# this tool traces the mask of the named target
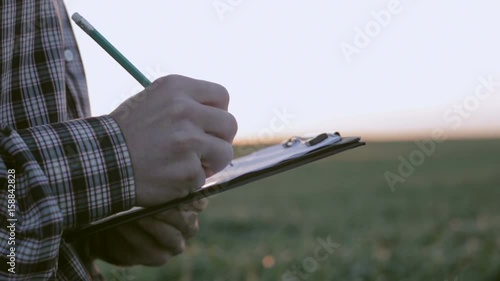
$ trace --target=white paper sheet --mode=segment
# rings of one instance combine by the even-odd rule
[[[257,151],[245,156],[233,160],[231,165],[229,165],[223,170],[211,177],[207,178],[205,184],[202,188],[205,188],[214,185],[224,183],[242,175],[261,170],[273,166],[286,160],[297,158],[310,152],[335,143],[340,141],[341,137],[337,135],[329,135],[326,139],[315,145],[309,147],[305,142],[298,140],[295,141],[288,147],[282,144],[274,145]]]

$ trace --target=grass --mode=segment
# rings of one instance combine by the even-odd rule
[[[101,267],[109,280],[177,280],[181,281],[286,280],[290,281],[305,280],[399,280],[403,281],[418,280],[454,281],[469,280],[500,280],[500,140],[450,141],[438,145],[435,153],[429,156],[404,183],[397,184],[393,193],[383,175],[387,170],[397,174],[399,154],[406,158],[418,147],[412,142],[389,143],[374,143],[246,186],[210,199],[210,205],[201,217],[201,231],[189,244],[186,252],[161,268],[136,267],[129,269],[120,269],[101,263]],[[326,240],[328,236],[339,245],[323,262],[314,258],[315,249],[319,246],[318,238]],[[302,273],[289,275],[294,270]]]

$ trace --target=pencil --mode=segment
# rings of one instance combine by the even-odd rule
[[[143,74],[122,54],[101,34],[84,18],[78,13],[74,13],[72,16],[73,21],[99,45],[112,57],[126,70],[144,87],[148,87],[151,83],[147,77]]]

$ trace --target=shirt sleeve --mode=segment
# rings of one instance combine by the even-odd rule
[[[7,125],[0,126],[0,215],[1,226],[0,231],[1,251],[0,262],[2,269],[0,276],[19,279],[49,279],[56,274],[58,257],[63,231],[92,222],[133,207],[135,203],[135,190],[132,166],[125,140],[116,122],[109,115],[29,128],[16,131]]]

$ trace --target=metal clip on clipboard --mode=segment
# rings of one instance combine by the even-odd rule
[[[236,159],[222,171],[207,179],[205,184],[198,190],[184,197],[154,207],[142,208],[134,208],[130,210],[73,230],[65,232],[63,236],[68,243],[113,227],[162,212],[182,204],[186,204],[204,198],[277,174],[327,157],[348,150],[365,145],[358,137],[342,138],[339,133],[329,134],[324,133],[311,138],[294,137],[280,144],[274,145],[254,152],[250,154]]]
[[[330,136],[331,136],[335,135],[340,137],[340,133],[336,132],[334,134],[330,134],[324,133],[312,138],[308,138],[295,136],[284,142],[283,141],[283,146],[286,147],[291,147],[299,143],[303,143],[307,145],[308,146],[313,146],[320,143],[325,140]]]

